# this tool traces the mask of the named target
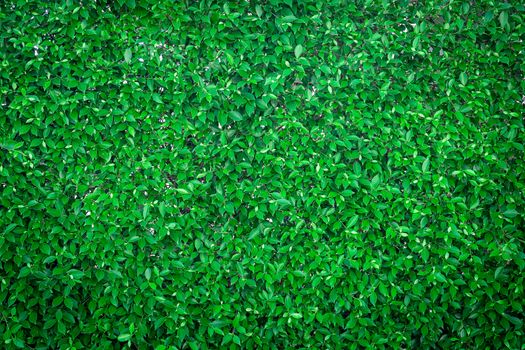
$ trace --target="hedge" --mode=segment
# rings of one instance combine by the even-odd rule
[[[75,1],[3,0],[0,7],[0,345],[4,349],[131,349],[283,348],[354,349],[361,348],[524,349],[524,221],[525,7],[522,1],[437,1],[397,0],[315,1],[303,0],[219,1],[117,0]]]

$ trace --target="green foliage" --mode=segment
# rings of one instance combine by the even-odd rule
[[[49,1],[3,0],[0,5],[0,348],[48,349],[117,348],[188,349],[225,348],[433,348],[519,349],[525,338],[523,323],[525,250],[524,195],[525,11],[522,1],[257,1]]]

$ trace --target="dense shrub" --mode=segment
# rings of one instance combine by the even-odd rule
[[[523,326],[524,282],[524,197],[525,11],[521,1],[234,1],[47,1],[3,0],[0,6],[0,336],[2,348],[65,349],[153,348],[160,349],[236,347],[251,348],[520,348],[525,337]]]

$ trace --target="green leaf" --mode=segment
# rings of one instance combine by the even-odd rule
[[[79,280],[80,279],[84,276],[84,272],[81,271],[76,269],[72,269],[68,271],[68,273],[71,279]]]
[[[248,240],[252,240],[253,239],[260,234],[260,230],[258,226],[257,228],[253,229],[250,233],[247,238]]]
[[[494,279],[498,279],[501,274],[503,271],[504,267],[502,266],[498,267],[495,271],[494,275]]]
[[[370,183],[373,190],[378,188],[379,185],[381,181],[379,175],[375,175],[372,179]]]
[[[233,335],[231,333],[227,333],[223,338],[221,345],[225,345],[232,341]]]
[[[428,261],[430,254],[428,249],[424,248],[421,252],[421,256],[424,262],[428,262]]]
[[[229,114],[232,120],[235,121],[240,121],[242,120],[242,116],[239,112],[235,111],[230,111]]]
[[[123,342],[125,342],[131,339],[132,335],[128,333],[124,334],[122,334],[118,336],[118,341]]]
[[[21,348],[26,348],[26,346],[23,340],[22,340],[18,338],[14,338],[13,343],[14,343],[16,347]]]
[[[131,61],[132,56],[132,52],[130,48],[127,48],[124,53],[124,58],[126,63],[130,63]]]
[[[506,29],[508,26],[508,12],[506,11],[502,11],[499,16],[499,20],[500,22],[501,28]]]
[[[233,342],[238,345],[241,345],[241,342],[239,336],[235,335],[233,337]]]
[[[359,219],[359,215],[355,215],[348,221],[347,226],[349,228],[353,227],[358,221]]]
[[[195,247],[198,252],[202,247],[202,241],[198,239],[196,239],[195,242]]]
[[[289,16],[285,16],[282,18],[282,22],[287,23],[293,22],[293,21],[297,20],[297,17],[293,15],[287,15]]]
[[[302,55],[303,51],[303,46],[299,44],[299,45],[296,46],[294,50],[294,55],[295,53],[296,58],[298,58]]]
[[[467,76],[465,72],[462,72],[460,75],[460,81],[463,85],[467,85],[466,84],[468,80]]]
[[[435,279],[439,282],[443,282],[442,283],[446,282],[446,278],[439,272],[435,272],[434,275]]]
[[[64,305],[71,310],[73,309],[74,305],[74,300],[70,298],[64,298]]]
[[[175,191],[182,194],[187,195],[191,193],[185,189],[181,188],[176,188]]]
[[[509,218],[513,218],[519,215],[519,212],[517,210],[513,209],[508,209],[503,212],[503,215]]]
[[[520,318],[513,316],[512,316],[508,314],[504,314],[503,316],[513,324],[519,328],[520,328],[523,326],[523,322]]]
[[[429,170],[430,162],[430,158],[426,158],[423,163],[422,166],[422,170],[423,172],[427,172]]]
[[[42,243],[41,249],[42,253],[46,255],[50,255],[51,253],[51,249],[49,245],[45,243],[43,245]]]
[[[375,291],[373,291],[370,296],[370,301],[372,305],[376,305],[377,299],[377,295]]]
[[[152,97],[154,101],[160,104],[164,103],[163,102],[163,101],[160,95],[158,94],[153,94]]]
[[[283,198],[281,198],[276,200],[276,203],[281,206],[284,207],[290,206],[292,203],[290,201]]]
[[[216,328],[221,328],[227,325],[228,323],[227,321],[223,320],[216,320],[212,322],[209,324]]]

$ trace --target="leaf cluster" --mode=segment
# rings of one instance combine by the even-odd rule
[[[525,7],[520,1],[324,1],[302,0],[225,1],[109,0],[85,1],[3,0],[0,6],[0,348],[79,349],[333,348],[342,349],[372,348],[519,349],[525,338],[523,325],[525,249],[524,199]]]

